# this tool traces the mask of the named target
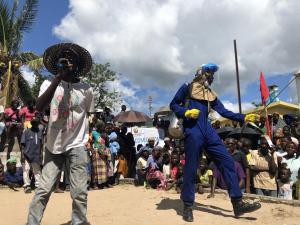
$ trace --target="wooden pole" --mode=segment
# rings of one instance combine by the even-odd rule
[[[240,90],[239,74],[238,62],[237,53],[236,40],[234,40],[234,49],[235,57],[236,73],[237,87],[238,95],[239,111],[239,113],[242,113],[241,101]]]
[[[296,80],[297,95],[298,97],[298,105],[299,109],[298,107],[299,111],[300,111],[300,70],[299,70],[295,72],[294,76]]]

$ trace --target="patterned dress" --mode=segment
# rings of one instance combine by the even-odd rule
[[[109,149],[105,147],[105,140],[101,137],[99,132],[93,130],[92,135],[93,144],[92,153],[92,159],[93,163],[92,174],[92,182],[95,184],[102,184],[106,182],[108,177],[108,169],[107,165],[109,154]]]

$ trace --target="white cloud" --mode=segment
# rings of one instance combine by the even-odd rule
[[[121,97],[121,103],[116,103],[113,105],[114,111],[114,113],[118,113],[121,109],[121,105],[123,104],[127,106],[127,110],[132,110],[145,112],[149,112],[148,97],[147,92],[143,92],[141,97],[138,92],[140,92],[141,88],[140,86],[135,85],[129,80],[125,78],[121,79],[118,79],[114,81],[110,82],[107,82],[107,87],[111,90],[117,90]]]
[[[242,94],[248,84],[257,80],[261,70],[268,74],[273,74],[295,70],[299,66],[300,32],[296,31],[300,24],[300,18],[298,14],[300,7],[300,1],[296,0],[283,1],[261,0],[244,1],[240,0],[135,0],[128,1],[120,0],[111,1],[103,0],[70,0],[70,11],[54,29],[54,33],[62,39],[79,43],[89,49],[97,62],[110,62],[114,69],[123,74],[136,85],[142,88],[147,88],[156,86],[174,91],[183,80],[190,80],[194,71],[197,66],[210,61],[218,63],[220,67],[219,74],[216,78],[214,87],[219,94],[235,93],[235,69],[233,47],[233,39],[237,39]]]
[[[233,112],[238,113],[239,111],[239,107],[238,103],[234,103],[230,101],[226,100],[222,101],[222,102],[225,108]],[[242,111],[244,112],[250,109],[256,108],[255,107],[252,103],[248,102],[242,102]],[[213,118],[217,118],[216,119],[221,117],[217,112],[213,111],[212,116]]]
[[[28,66],[22,66],[21,69],[22,74],[25,80],[27,80],[27,81],[29,84],[31,88],[32,86],[33,85],[35,81],[35,77],[34,73],[30,70]]]
[[[234,112],[239,112],[239,108],[238,103],[233,103],[227,100],[223,101],[222,102],[225,107],[225,108],[229,109]],[[247,111],[247,110],[255,108],[255,107],[252,103],[248,102],[242,102],[242,111]]]
[[[134,87],[130,85],[126,86],[124,83],[129,81],[128,79],[124,79],[122,80],[118,79],[116,80],[111,82],[107,82],[107,86],[110,90],[114,90],[118,91],[121,96],[128,97],[134,97],[136,92],[138,88],[139,87]]]

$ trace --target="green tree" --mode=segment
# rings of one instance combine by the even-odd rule
[[[116,103],[120,102],[120,98],[119,93],[115,90],[109,90],[108,83],[113,81],[117,79],[117,73],[110,69],[110,65],[111,64],[108,63],[104,64],[93,64],[93,65],[91,70],[83,80],[92,86],[94,94],[95,108],[99,108],[104,109],[105,106],[112,108]]]
[[[6,0],[0,0],[0,22],[1,26],[0,33],[0,76],[2,77],[2,81],[0,97],[0,104],[7,106],[13,98],[20,98],[24,103],[33,97],[30,86],[26,80],[22,75],[20,68],[23,65],[27,65],[36,71],[43,66],[42,58],[31,52],[22,52],[20,51],[22,44],[24,33],[29,32],[36,17],[38,4],[38,0],[25,0],[23,7],[19,9],[19,0],[14,0],[12,6],[10,7]]]
[[[35,77],[35,81],[31,88],[31,90],[33,98],[37,99],[38,97],[38,96],[40,89],[41,84],[50,76],[42,75],[40,71],[34,71]]]

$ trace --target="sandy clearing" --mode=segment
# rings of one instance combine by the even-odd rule
[[[181,213],[182,205],[178,195],[173,192],[169,192],[150,190],[140,187],[139,188],[129,185],[121,185],[110,189],[90,191],[88,203],[88,218],[91,224],[116,225],[149,225],[153,224],[157,225],[210,224],[226,225],[239,224],[249,224],[254,225],[258,224],[287,225],[299,224],[300,214],[300,207],[296,207],[280,204],[262,203],[262,209],[256,212],[246,215],[239,219],[233,217],[231,204],[227,196],[219,194],[213,199],[206,199],[207,194],[196,196],[196,201],[194,213],[195,223],[186,223],[181,218]],[[21,188],[19,192],[6,189],[0,189],[0,199],[1,203],[0,216],[0,225],[25,225],[29,204],[32,198],[33,194],[24,194]],[[69,224],[71,213],[71,201],[70,194],[66,192],[62,194],[57,194],[53,193],[46,209],[42,224],[45,225],[63,225]]]

